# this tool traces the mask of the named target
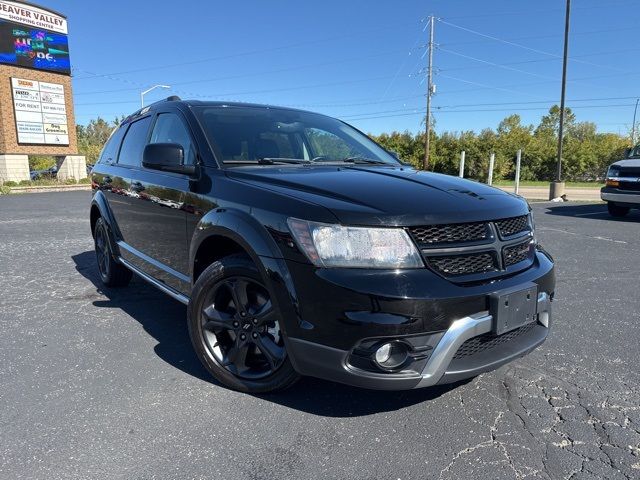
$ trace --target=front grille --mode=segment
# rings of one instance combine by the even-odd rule
[[[512,246],[506,247],[504,249],[503,255],[505,267],[511,266],[528,259],[531,251],[531,244],[530,240],[525,241],[527,242],[520,243]]]
[[[536,322],[533,322],[498,336],[493,334],[485,334],[474,337],[468,340],[461,345],[454,356],[454,359],[459,359],[471,356],[496,347],[505,343],[513,340],[520,336],[525,334],[532,330],[536,326]]]
[[[633,191],[640,191],[640,182],[629,182],[623,181],[621,180],[618,187],[620,190]]]
[[[439,244],[458,243],[480,241],[489,238],[489,232],[488,225],[483,222],[481,223],[473,223],[425,226],[413,227],[409,229],[410,232],[419,244],[428,245],[430,246]]]
[[[408,231],[419,246],[427,265],[435,272],[445,277],[462,277],[471,275],[486,274],[486,277],[496,277],[496,272],[505,271],[513,265],[524,266],[524,260],[532,260],[530,245],[531,237],[531,227],[528,214],[494,221],[408,227]],[[460,281],[476,281],[478,277],[472,278],[461,278]]]
[[[437,256],[429,257],[428,261],[431,267],[438,272],[444,275],[450,276],[465,275],[489,272],[498,270],[496,259],[493,253],[489,252],[483,252],[475,254],[471,254],[444,256]]]
[[[530,229],[528,220],[528,216],[524,215],[523,216],[515,217],[510,218],[496,221],[495,224],[499,232],[501,237],[506,238],[529,230]]]
[[[638,167],[624,167],[620,169],[618,177],[622,178],[625,177],[640,177],[640,168]]]

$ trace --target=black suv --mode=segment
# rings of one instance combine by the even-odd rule
[[[380,389],[409,389],[453,382],[491,370],[531,351],[545,340],[549,330],[555,283],[553,259],[537,244],[530,208],[524,199],[472,181],[412,169],[355,128],[338,120],[310,112],[259,105],[187,101],[172,97],[131,114],[112,134],[92,172],[93,193],[90,216],[100,275],[107,287],[125,286],[134,273],[188,306],[188,328],[197,355],[211,374],[227,387],[249,392],[265,392],[287,387],[303,374],[359,386]]]

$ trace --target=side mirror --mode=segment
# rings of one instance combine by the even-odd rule
[[[189,175],[195,174],[195,165],[184,165],[184,150],[181,145],[172,143],[156,143],[146,145],[143,155],[143,160],[142,165],[146,168]]]

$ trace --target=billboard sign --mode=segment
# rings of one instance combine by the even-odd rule
[[[11,84],[13,95],[14,110],[18,143],[23,144],[69,145],[69,134],[65,98],[64,86],[60,84],[42,82],[18,78],[11,78]]]
[[[42,29],[63,34],[68,34],[67,23],[66,18],[54,12],[50,11],[34,6],[17,2],[0,0],[0,18],[11,22],[30,26],[36,29]]]
[[[70,66],[66,19],[59,15],[33,6],[12,2],[0,0],[0,63],[23,67],[50,71],[65,74],[70,74]]]

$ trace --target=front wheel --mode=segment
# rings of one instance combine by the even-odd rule
[[[629,212],[630,211],[630,207],[625,207],[617,205],[616,204],[612,202],[608,202],[607,205],[609,213],[614,217],[622,217],[626,216]]]
[[[188,324],[190,336],[196,353],[207,370],[219,381],[227,387],[244,392],[261,393],[279,390],[289,387],[299,378],[287,356],[281,325],[281,316],[268,291],[254,263],[245,255],[231,255],[215,262],[205,269],[196,282],[188,309]]]

